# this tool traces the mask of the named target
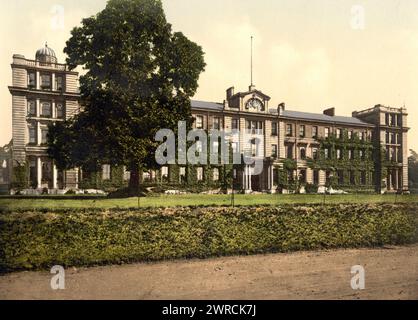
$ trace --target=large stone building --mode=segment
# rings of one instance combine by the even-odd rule
[[[194,127],[203,129],[222,128],[226,130],[240,129],[240,152],[254,148],[251,144],[254,140],[252,136],[261,135],[263,140],[256,155],[265,159],[263,172],[259,175],[252,175],[250,165],[236,173],[236,178],[244,190],[275,192],[279,189],[288,189],[290,180],[302,187],[309,184],[321,187],[329,185],[331,180],[335,180],[334,187],[353,190],[408,191],[408,181],[407,114],[405,108],[393,108],[377,105],[370,109],[358,112],[353,112],[352,117],[336,116],[334,108],[328,108],[321,114],[288,110],[283,102],[276,107],[269,105],[270,97],[251,86],[248,91],[235,93],[233,87],[226,90],[226,98],[223,103],[212,103],[192,100],[192,108],[195,119]],[[287,177],[280,179],[280,174],[283,170]]]
[[[15,54],[11,65],[12,71],[12,85],[8,87],[12,97],[12,143],[11,148],[12,166],[15,173],[19,170],[25,170],[29,181],[29,187],[33,190],[46,188],[52,190],[77,187],[77,170],[71,170],[64,172],[58,171],[53,161],[47,157],[47,129],[49,122],[62,121],[76,114],[79,109],[78,73],[69,70],[65,64],[58,63],[55,52],[46,45],[36,52],[35,59],[26,59],[23,55]]]
[[[407,114],[405,108],[392,108],[379,105],[367,110],[353,113],[351,117],[337,116],[333,107],[318,113],[291,111],[282,103],[277,106],[271,104],[269,96],[251,85],[247,91],[235,93],[233,88],[226,89],[226,97],[222,104],[192,100],[193,128],[206,130],[217,129],[228,131],[239,130],[239,135],[232,143],[232,148],[262,161],[263,171],[255,175],[253,165],[234,166],[234,184],[244,191],[276,192],[292,190],[303,190],[309,186],[323,187],[331,185],[343,190],[408,191],[407,136]],[[13,171],[25,163],[28,167],[28,179],[33,190],[53,190],[83,188],[83,175],[76,169],[63,172],[57,171],[53,161],[46,156],[47,123],[67,119],[79,111],[79,97],[76,72],[70,71],[66,65],[58,63],[53,50],[46,46],[36,52],[36,60],[30,60],[20,55],[14,55],[12,66],[13,82],[9,88],[12,95],[13,127],[13,136],[10,148]],[[174,185],[188,184],[192,175],[195,183],[211,186],[219,185],[221,166],[203,166],[182,167],[173,165],[164,167],[158,172],[144,173],[144,179],[150,181],[166,181]],[[105,180],[112,180],[110,167],[105,165],[101,177]],[[12,181],[15,174],[9,172],[8,176]],[[129,179],[126,171],[122,180]]]

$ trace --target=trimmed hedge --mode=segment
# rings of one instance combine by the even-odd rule
[[[107,210],[94,209],[72,210],[4,212],[0,213],[0,270],[4,272],[28,269],[45,269],[57,264],[65,266],[82,266],[193,257],[202,258],[212,256],[317,249],[325,248],[378,246],[386,244],[406,244],[418,241],[418,223],[417,214],[418,204],[342,204],[338,205],[294,205],[250,207],[217,207],[197,208],[189,207],[124,210],[119,209]]]

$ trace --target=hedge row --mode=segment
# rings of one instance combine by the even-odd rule
[[[387,244],[403,244],[416,242],[418,233],[417,204],[342,204],[325,206],[317,205],[244,207],[232,208],[228,207],[206,208],[189,207],[131,210],[97,210],[91,209],[44,212],[37,211],[5,212],[0,213],[0,270],[4,272],[28,269],[45,269],[57,264],[65,266],[82,266],[193,257],[201,258],[221,255],[244,254],[327,248],[377,246]]]

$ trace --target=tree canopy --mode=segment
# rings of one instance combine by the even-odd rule
[[[64,50],[68,57],[66,61],[70,68],[82,67],[86,73],[80,77],[80,88],[82,111],[72,119],[52,125],[49,132],[49,153],[60,169],[79,167],[96,170],[103,164],[127,165],[131,172],[131,187],[138,183],[139,168],[156,168],[154,156],[157,144],[154,140],[155,133],[163,127],[176,131],[178,121],[184,120],[191,124],[191,112],[190,99],[195,93],[198,87],[198,80],[205,67],[202,48],[190,40],[180,32],[173,32],[171,25],[167,22],[162,5],[161,0],[109,0],[104,10],[93,16],[82,20],[81,26],[74,28]]]

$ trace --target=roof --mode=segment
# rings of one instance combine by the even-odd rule
[[[363,121],[359,119],[354,117],[340,116],[329,116],[324,114],[295,111],[285,110],[281,112],[281,116],[291,118],[318,121],[327,122],[331,122],[345,124],[350,124],[368,126],[374,126],[371,124]]]
[[[36,51],[36,58],[34,59],[44,62],[55,62],[56,64],[57,60],[56,55],[53,49],[49,48],[47,44],[45,44],[45,46],[41,48]]]
[[[374,126],[371,124],[363,121],[359,119],[354,117],[340,116],[329,116],[324,114],[318,113],[301,112],[299,111],[283,110],[280,116],[283,117],[296,119],[326,122],[331,123],[335,123],[355,125],[364,126]],[[195,100],[191,100],[191,105],[192,109],[197,109],[219,111],[223,111],[223,104],[221,103],[210,102]],[[269,109],[269,113],[277,115],[277,109]]]
[[[194,109],[206,109],[218,111],[222,111],[223,109],[223,104],[221,103],[210,102],[195,100],[191,100],[191,107]]]

